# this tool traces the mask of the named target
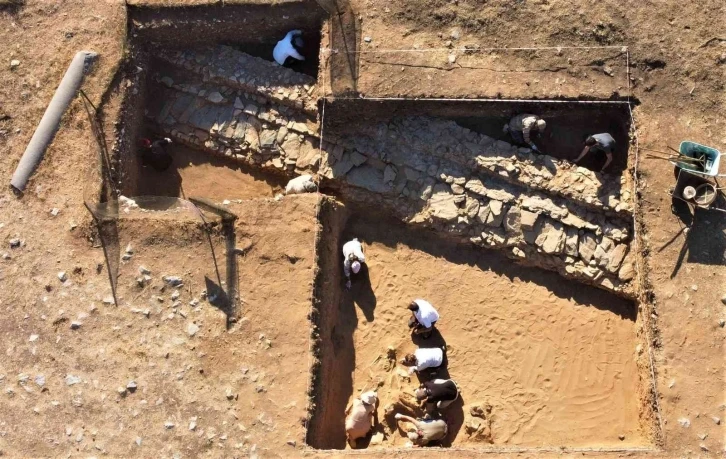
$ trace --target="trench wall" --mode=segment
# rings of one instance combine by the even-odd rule
[[[183,47],[222,43],[273,44],[290,30],[300,29],[318,34],[323,21],[328,15],[315,0],[284,0],[269,4],[242,4],[226,5],[222,2],[217,5],[210,5],[166,8],[136,7],[129,7],[129,35],[136,43],[155,43],[173,47]]]
[[[319,449],[337,449],[345,446],[345,414],[339,407],[345,407],[351,394],[352,382],[352,373],[355,363],[349,354],[353,349],[342,345],[338,339],[339,333],[336,329],[340,322],[340,308],[342,304],[343,282],[340,266],[340,255],[342,248],[341,236],[347,220],[347,211],[342,204],[330,198],[322,198],[320,206],[318,238],[316,242],[317,264],[317,271],[314,283],[313,306],[314,347],[315,363],[312,369],[312,392],[310,396],[311,402],[305,443]]]

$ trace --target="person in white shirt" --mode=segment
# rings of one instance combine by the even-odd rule
[[[287,183],[285,190],[285,195],[313,192],[317,191],[317,186],[312,176],[305,174],[292,179]]]
[[[286,61],[290,58],[300,61],[304,61],[305,59],[300,52],[304,44],[302,37],[302,31],[298,30],[292,30],[281,40],[276,45],[273,51],[273,59],[280,65],[285,65]]]
[[[365,263],[365,257],[362,250],[362,245],[355,237],[354,239],[344,244],[343,247],[344,263],[343,267],[346,280],[346,288],[351,289],[351,273],[356,274],[360,271],[362,263]]]
[[[408,304],[408,309],[411,310],[412,314],[408,324],[414,334],[420,335],[424,338],[427,338],[431,336],[435,323],[439,320],[439,315],[435,308],[427,301],[421,299],[417,299]]]
[[[444,356],[443,348],[437,348],[417,348],[413,354],[407,354],[401,361],[402,364],[410,367],[408,371],[410,375],[415,372],[419,372],[428,368],[436,368],[442,365]]]

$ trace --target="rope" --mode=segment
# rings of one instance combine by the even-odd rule
[[[561,46],[539,47],[489,47],[469,48],[465,47],[457,48],[427,48],[419,49],[415,48],[393,49],[380,49],[362,50],[342,51],[346,54],[389,53],[412,52],[439,52],[443,51],[448,52],[456,51],[467,52],[475,52],[501,50],[508,51],[535,50],[551,50],[574,49],[620,49],[627,53],[628,47],[621,45],[611,45],[607,46]],[[339,53],[340,51],[336,49],[326,48],[322,49],[327,52],[334,52]]]
[[[635,145],[635,160],[633,177],[634,189],[633,198],[634,226],[633,249],[636,254],[640,254],[640,237],[638,216],[640,209],[640,201],[638,197],[639,157],[639,142],[637,130],[631,105],[628,105],[629,112]],[[651,382],[653,394],[652,395],[659,426],[659,435],[662,436],[664,427],[660,405],[658,398],[658,389],[655,368],[655,364],[654,351],[652,345],[651,324],[650,307],[644,315],[646,342],[649,361]],[[644,278],[645,269],[641,269],[641,259],[636,255],[636,273],[637,285],[642,287]],[[643,304],[648,304],[644,300]]]
[[[574,103],[587,104],[613,104],[630,105],[629,99],[620,101],[600,100],[567,100],[545,99],[505,99],[483,98],[438,98],[416,97],[369,97],[361,95],[356,97],[341,97],[333,96],[330,101],[345,100],[387,101],[413,101],[436,102],[489,102],[512,103],[549,103],[570,104]],[[323,97],[327,99],[328,95]]]

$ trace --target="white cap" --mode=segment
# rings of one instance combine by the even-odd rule
[[[351,265],[352,272],[356,274],[360,271],[361,265],[361,263],[360,262],[356,260]]]
[[[537,120],[536,124],[539,130],[542,131],[546,128],[546,124],[545,120],[541,119],[540,119],[538,120]]]
[[[373,405],[376,403],[377,399],[377,394],[373,391],[369,391],[364,393],[360,396],[362,402],[368,405]]]

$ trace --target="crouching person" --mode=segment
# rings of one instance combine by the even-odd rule
[[[411,374],[427,369],[435,369],[442,365],[444,356],[443,348],[437,348],[419,348],[412,354],[407,354],[401,362],[402,364],[410,367],[408,371]]]
[[[372,423],[376,415],[377,394],[373,390],[362,394],[358,397],[354,399],[352,404],[346,411],[346,433],[348,442],[351,447],[355,448],[358,439],[366,437],[372,428]]]
[[[459,398],[459,389],[456,383],[450,379],[435,379],[432,381],[424,381],[415,392],[416,399],[421,403],[425,405],[428,412],[435,410],[442,410],[450,405]]]
[[[395,415],[396,420],[401,420],[412,424],[412,428],[409,429],[407,436],[414,446],[425,446],[433,442],[437,442],[443,440],[446,436],[448,432],[448,427],[445,421],[441,419],[416,419],[399,413]]]
[[[302,175],[290,180],[287,184],[285,190],[285,195],[295,194],[299,194],[317,191],[317,186],[313,179],[312,175]]]

